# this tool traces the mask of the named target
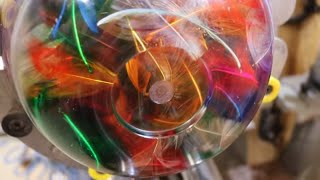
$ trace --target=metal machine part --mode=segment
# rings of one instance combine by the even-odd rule
[[[278,102],[278,108],[283,112],[289,112],[295,115],[290,120],[296,123],[293,129],[288,131],[293,131],[287,147],[283,150],[281,159],[285,167],[291,172],[296,175],[299,175],[299,179],[320,179],[319,168],[320,168],[319,159],[319,150],[320,138],[319,140],[320,116],[319,110],[320,104],[320,93],[319,89],[314,87],[314,84],[310,82],[311,76],[306,75],[293,77],[290,79],[286,79],[287,85],[291,85],[281,97]],[[293,81],[294,82],[298,82],[295,87]],[[305,88],[305,84],[308,84],[308,88]],[[299,91],[299,85],[301,86]]]
[[[20,104],[17,100],[17,96],[15,92],[12,87],[12,85],[8,78],[6,73],[0,70],[0,123],[3,128],[4,132],[2,132],[19,139],[25,144],[38,152],[55,161],[57,161],[73,167],[86,168],[64,154],[45,138],[33,124],[22,108]]]
[[[44,155],[55,161],[63,163],[70,166],[84,169],[85,167],[71,159],[63,153],[58,149],[51,143],[36,129],[32,123],[29,118],[19,104],[15,104],[6,116],[0,121],[3,129],[5,133],[13,137],[19,138],[22,142]]]
[[[0,108],[0,122],[5,117],[11,108],[12,106],[12,99],[8,94],[6,90],[7,81],[5,79],[5,72],[0,70]],[[0,127],[0,132],[2,132],[2,130]]]
[[[312,89],[308,88],[308,91],[302,90],[309,78],[309,74],[300,75],[284,78],[282,81],[282,87],[280,92],[279,97],[276,103],[281,110],[285,112],[296,112],[296,120],[298,124],[300,124],[313,119],[317,117],[320,117],[320,113],[319,109],[320,105],[320,92],[316,89]]]
[[[4,118],[1,124],[4,131],[6,133],[11,136],[19,138],[22,137],[26,136],[31,133],[33,126],[29,118],[24,112],[20,113],[16,112],[8,112],[10,113],[6,116]]]
[[[273,106],[273,107],[265,109],[263,109],[261,113],[261,117],[259,125],[259,134],[262,139],[271,142],[275,142],[277,139],[283,128],[280,119],[280,110],[275,106]]]
[[[286,77],[281,80],[281,89],[277,99],[274,105],[263,110],[261,118],[261,122],[259,125],[259,131],[261,138],[267,140],[271,142],[276,143],[283,130],[285,130],[283,117],[282,115],[290,113],[294,116],[294,120],[296,124],[302,124],[311,121],[320,117],[320,111],[318,110],[320,106],[320,90],[319,86],[320,72],[320,61],[314,65],[308,73],[301,75]]]
[[[71,159],[63,153],[47,140],[34,126],[31,122],[29,118],[24,111],[17,111],[21,106],[19,105],[14,106],[15,111],[9,111],[9,114],[5,116],[1,122],[4,132],[11,136],[18,138],[24,143],[33,149],[55,161],[63,163],[70,166],[85,169],[85,167]]]
[[[278,145],[278,147],[281,153],[281,161],[286,169],[296,175],[301,175],[301,179],[305,179],[310,176],[319,178],[319,174],[316,173],[320,167],[319,160],[319,145],[320,141],[319,137],[320,117],[320,113],[319,109],[320,105],[320,90],[319,86],[320,72],[320,59],[307,74],[287,77],[283,78],[281,82],[282,86],[277,100],[273,106],[265,110],[262,116],[259,130],[261,138]]]

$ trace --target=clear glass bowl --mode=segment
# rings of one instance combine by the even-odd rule
[[[6,49],[10,71],[20,98],[27,112],[41,132],[60,149],[78,162],[102,172],[126,176],[139,176],[148,177],[176,173],[217,155],[229,146],[247,126],[255,114],[266,91],[272,64],[272,53],[273,31],[268,3],[262,0],[162,0],[155,1],[143,0],[30,0],[23,2],[14,24],[11,38]]]

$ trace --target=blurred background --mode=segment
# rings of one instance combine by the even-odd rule
[[[320,179],[320,66],[320,0],[270,0],[276,36],[274,44],[274,63],[273,76],[281,80],[281,88],[277,101],[262,106],[260,111],[244,133],[229,148],[216,158],[180,174],[167,177],[160,177],[155,179],[219,179],[242,180],[281,180],[302,179],[311,180]],[[30,136],[18,139],[9,136],[0,129],[0,171],[1,179],[9,180],[22,179],[54,179],[58,180],[67,179],[93,179],[88,174],[87,169],[69,159],[48,142],[40,138],[35,141],[34,137],[40,135],[32,131]],[[16,111],[12,108],[15,103],[11,97],[9,84],[6,80],[5,74],[1,71],[4,67],[0,59],[0,119],[5,119],[9,112]],[[103,179],[127,179],[118,177],[104,176]],[[13,136],[18,137],[15,132],[11,132]],[[4,0],[0,0],[0,4],[5,4]],[[2,11],[2,16],[6,13]]]

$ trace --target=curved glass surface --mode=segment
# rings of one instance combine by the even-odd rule
[[[11,74],[20,98],[33,121],[42,133],[61,150],[80,163],[103,172],[127,176],[154,176],[176,173],[217,155],[230,145],[246,127],[255,114],[265,94],[271,70],[273,33],[268,4],[262,0],[157,0],[30,0],[23,2],[14,25],[8,54]]]

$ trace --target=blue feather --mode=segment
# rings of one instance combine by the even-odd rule
[[[77,3],[80,10],[81,14],[83,18],[90,30],[96,33],[98,33],[97,18],[96,12],[93,1],[91,0],[77,0]]]
[[[59,27],[60,27],[63,16],[66,10],[68,0],[64,0],[64,2],[59,16],[57,22],[53,28],[52,35],[54,39],[56,38]]]

